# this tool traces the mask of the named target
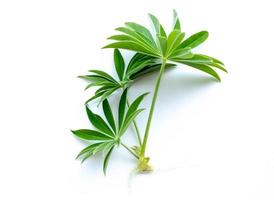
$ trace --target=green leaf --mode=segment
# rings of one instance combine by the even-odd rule
[[[124,118],[126,105],[127,97],[127,89],[125,89],[122,94],[119,102],[118,115],[119,130],[121,128]]]
[[[89,70],[89,72],[92,72],[101,76],[107,79],[112,82],[117,83],[117,81],[111,76],[107,73],[103,71],[99,70]]]
[[[121,41],[126,41],[134,39],[136,39],[127,35],[124,35],[120,34],[118,35],[114,35],[107,38],[107,39]]]
[[[111,130],[103,119],[98,115],[93,113],[88,107],[87,105],[86,108],[86,109],[88,117],[90,121],[93,125],[94,127],[103,132],[111,137],[115,135]]]
[[[219,81],[221,81],[221,80],[218,74],[210,67],[204,64],[191,63],[182,61],[179,63],[183,63],[184,64],[192,67],[202,71],[208,74],[209,74],[215,78]]]
[[[106,98],[103,102],[103,110],[106,118],[109,124],[112,128],[115,134],[116,131],[116,128],[114,119],[113,114],[111,108],[107,99]]]
[[[80,158],[78,157],[83,157],[81,163],[83,163],[86,159],[90,158],[90,157],[98,152],[103,150],[108,143],[104,142],[100,143],[96,143],[89,146],[81,151],[78,155],[76,159]]]
[[[160,34],[160,23],[156,16],[152,15],[153,14],[148,14],[150,19],[154,26],[154,31],[155,29],[156,34]]]
[[[125,68],[125,65],[124,60],[119,50],[117,49],[115,49],[114,52],[114,60],[116,71],[120,80],[123,80]]]
[[[126,74],[136,67],[136,65],[138,65],[143,62],[151,59],[155,59],[155,58],[150,56],[138,53],[136,53],[131,59],[127,67]]]
[[[181,28],[180,22],[176,11],[177,10],[173,10],[173,30],[179,30],[180,32]]]
[[[136,73],[143,69],[144,67],[149,66],[155,64],[155,63],[151,58],[150,60],[146,60],[136,63],[134,67],[127,73],[127,77],[130,77],[131,75]]]
[[[145,68],[147,68],[156,64],[160,64],[161,63],[160,59],[150,56],[138,53],[133,56],[128,65],[126,73],[126,78],[131,79],[132,75],[138,73],[144,69]]]
[[[218,61],[218,60],[208,56],[199,54],[195,54],[192,58],[186,59],[184,59],[182,60],[186,63],[191,63],[202,64],[209,65],[209,66],[217,68],[225,72],[227,72],[227,70],[219,63],[222,61]]]
[[[115,29],[121,32],[127,34],[127,40],[125,36],[123,37],[115,38],[115,36],[110,37],[110,39],[114,39],[119,41],[123,41],[128,40],[126,41],[131,41],[135,42],[144,47],[150,51],[155,51],[155,47],[152,45],[150,40],[145,37],[141,36],[143,35],[135,31],[131,28],[127,27],[119,27]]]
[[[84,129],[78,129],[80,130],[75,130],[73,131],[72,129],[72,133],[76,136],[82,139],[87,140],[109,140],[114,138],[110,136],[100,132],[94,130]]]
[[[122,86],[119,85],[117,86],[112,88],[103,93],[103,95],[101,97],[99,104],[101,103],[106,99],[114,92]]]
[[[176,61],[176,59],[181,59],[179,60],[186,59],[190,59],[195,55],[191,52],[191,48],[189,47],[186,48],[178,49],[173,52],[172,53],[169,57],[169,60]]]
[[[162,25],[160,25],[160,34],[161,36],[166,38],[167,36],[165,31]]]
[[[106,172],[109,160],[111,155],[114,148],[114,146],[111,147],[111,148],[107,153],[104,159],[103,169],[105,176],[106,174]]]
[[[82,159],[81,164],[83,164],[85,160],[86,160],[92,156],[93,154],[94,156],[93,152],[90,152],[86,153],[84,157]]]
[[[227,73],[227,71],[224,67],[224,63],[217,59],[209,56],[200,54],[196,54],[195,56],[201,58],[199,59],[209,60],[213,61],[208,65],[212,65],[210,66],[215,67]]]
[[[156,48],[156,42],[155,44],[154,39],[152,35],[149,30],[145,27],[136,23],[130,22],[128,22],[124,24],[128,27],[129,27],[135,31],[143,37],[146,41],[148,43],[153,47]]]
[[[104,142],[97,142],[99,143],[95,143],[91,145],[90,145],[82,150],[80,152],[77,156],[76,159],[77,159],[84,155],[84,154],[88,154],[89,156],[89,157],[93,155],[93,150],[99,145],[103,143]]]
[[[138,114],[145,110],[146,109],[140,109],[136,110],[132,113],[126,117],[121,129],[120,128],[119,135],[122,136],[124,134],[128,127],[137,116]]]
[[[87,90],[92,87],[103,86],[108,86],[113,87],[117,85],[116,83],[105,81],[100,81],[102,82],[97,82],[91,83],[86,86],[85,90]]]
[[[165,55],[166,54],[167,46],[167,41],[166,37],[160,36],[162,35],[157,34],[157,39],[159,48],[161,49],[162,55]]]
[[[97,146],[93,151],[94,155],[95,154],[99,152],[104,151],[110,144],[114,144],[113,140],[112,142],[105,142]]]
[[[148,14],[150,19],[154,26],[154,29],[157,35],[158,34],[162,36],[162,37],[166,37],[166,35],[165,31],[163,27],[160,23],[156,16],[152,15],[153,14]]]
[[[140,104],[144,98],[148,93],[147,93],[140,95],[129,107],[127,113],[125,117],[125,119],[122,123],[122,126],[120,126],[121,128],[119,130],[119,134],[120,136],[125,132],[129,125],[140,112],[144,110],[145,109],[141,109],[137,110]]]
[[[140,157],[141,151],[140,147],[138,146],[134,146],[136,145],[132,146],[131,148],[135,154],[139,157]]]
[[[149,93],[145,93],[141,95],[134,101],[133,102],[129,107],[126,115],[126,119],[129,118],[130,115],[137,110],[140,104],[146,95],[150,94]]]
[[[149,74],[160,70],[161,64],[157,64],[149,66],[148,66],[144,68],[136,73],[130,76],[130,79],[137,79]],[[172,67],[176,66],[175,64],[167,63],[165,67],[165,70]]]
[[[218,63],[212,62],[214,63],[208,64],[212,67],[214,67],[219,69],[227,73],[229,72],[223,67],[223,66]]]
[[[85,75],[83,76],[77,76],[80,78],[90,82],[107,81],[108,81],[110,80],[105,78],[105,77],[97,75]]]
[[[108,90],[113,88],[113,86],[104,86],[100,87],[100,88],[96,90],[95,94],[97,94],[101,92],[105,92],[108,91]]]
[[[148,49],[140,43],[138,43],[134,41],[120,41],[122,42],[117,42],[109,44],[102,48],[114,48],[125,49],[129,50],[134,51],[148,55],[154,56],[155,57],[159,57],[159,55],[152,51]]]
[[[180,44],[178,47],[178,49],[183,48],[189,47],[194,48],[196,47],[205,41],[208,37],[208,32],[206,31],[203,31],[199,32],[191,36]]]
[[[105,92],[106,91],[101,91],[97,93],[85,102],[85,105],[98,98],[104,94]]]
[[[221,64],[219,65],[223,65],[225,64],[221,61],[217,59],[206,55],[201,54],[197,54],[195,55],[199,55],[207,58],[212,60],[216,63]]]
[[[167,54],[168,56],[173,53],[172,52],[176,50],[176,49],[179,45],[183,39],[185,35],[185,34],[177,30],[175,30],[171,32],[168,37],[167,42]]]

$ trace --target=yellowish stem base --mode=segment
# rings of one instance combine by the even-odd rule
[[[153,169],[149,163],[150,158],[148,157],[143,157],[139,158],[139,159],[137,167],[137,172],[141,173],[152,172],[153,170]]]

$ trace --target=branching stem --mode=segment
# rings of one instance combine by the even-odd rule
[[[142,142],[140,132],[137,124],[135,119],[134,118],[133,123],[136,133],[139,145],[140,145],[140,148],[142,146]],[[127,100],[127,105],[129,108],[130,104],[130,103],[128,99]]]
[[[157,98],[159,88],[162,76],[165,68],[166,62],[166,58],[162,58],[162,64],[160,70],[155,86],[153,97],[151,105],[149,114],[147,123],[144,137],[143,142],[141,148],[141,152],[140,157],[143,158],[145,157],[145,153],[147,141],[149,133],[151,123],[153,115],[155,105]]]
[[[136,153],[133,152],[128,146],[121,142],[121,145],[131,153],[135,158],[139,159],[139,158]]]

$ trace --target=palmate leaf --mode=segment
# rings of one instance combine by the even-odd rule
[[[183,60],[187,59],[191,60],[191,58],[196,59],[195,54],[193,54],[191,50],[203,43],[208,37],[208,31],[201,31],[192,35],[184,40],[185,36],[185,33],[181,31],[181,24],[176,11],[174,9],[173,16],[173,29],[170,34],[167,35],[163,27],[160,23],[156,16],[149,14],[149,16],[155,30],[155,36],[153,37],[152,33],[145,27],[136,23],[130,22],[125,23],[125,27],[120,27],[115,30],[122,32],[122,34],[112,36],[107,39],[115,40],[114,42],[102,48],[117,48],[129,50],[138,52],[138,53],[153,57],[158,58],[162,60],[167,60],[187,65],[193,67],[206,73],[212,76],[218,80],[220,80],[220,78],[216,72],[211,68],[218,68],[226,72],[224,65],[214,61],[210,65],[203,63],[197,63]]]
[[[107,152],[107,156],[104,162],[104,174],[106,169],[107,164],[110,154],[109,150],[114,148],[116,146],[115,145],[119,144],[119,140],[115,137],[116,133],[115,124],[111,109],[107,100],[106,99],[103,103],[103,105],[104,113],[107,119],[108,123],[112,126],[113,126],[113,133],[110,129],[106,121],[98,115],[94,113],[87,107],[86,108],[89,119],[93,125],[98,130],[81,129],[73,131],[72,132],[73,134],[81,139],[91,141],[96,143],[90,145],[82,150],[78,155],[77,158],[82,158],[82,162],[89,158],[95,154],[103,151]]]
[[[96,91],[94,96],[93,96],[84,103],[87,104],[99,98],[100,98],[99,104],[112,95],[116,91],[121,88],[125,89],[125,88],[129,87],[132,82],[137,78],[139,78],[144,75],[156,71],[160,69],[161,64],[159,59],[152,56],[145,55],[137,53],[132,57],[127,67],[126,68],[125,63],[121,53],[118,49],[114,49],[114,59],[115,67],[119,80],[117,80],[106,72],[99,70],[89,70],[93,74],[88,75],[80,76],[79,77],[89,82],[89,83],[85,89],[88,89],[92,87],[100,87]],[[176,66],[173,64],[167,63],[168,66]]]
[[[141,95],[134,100],[132,104],[130,104],[128,109],[126,109],[127,101],[127,89],[125,89],[121,96],[119,103],[118,114],[117,120],[115,120],[112,110],[109,103],[107,99],[104,100],[102,104],[103,110],[106,120],[106,121],[100,116],[94,113],[86,106],[87,115],[89,119],[92,124],[97,130],[84,129],[74,130],[72,132],[74,135],[83,140],[94,142],[92,144],[82,150],[77,156],[77,158],[81,158],[83,163],[87,159],[100,152],[105,152],[103,167],[104,175],[106,172],[107,166],[111,155],[115,147],[115,146],[119,146],[122,135],[125,133],[129,126],[139,113],[145,109],[140,109],[138,108],[141,102],[144,98],[146,94]],[[116,124],[119,124],[117,129]]]

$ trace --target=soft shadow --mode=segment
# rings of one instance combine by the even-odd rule
[[[170,109],[172,110],[175,109],[176,102],[180,102],[180,107],[187,106],[189,102],[193,99],[192,95],[196,95],[200,94],[204,92],[213,85],[219,83],[215,79],[205,74],[195,71],[185,71],[181,69],[170,69],[166,70],[161,83],[155,112],[156,111],[161,108]],[[155,83],[158,73],[153,73],[149,75],[135,81],[132,87],[129,92],[129,95],[135,98],[139,95],[145,92],[150,91],[151,93],[148,98],[145,98],[145,101],[142,107],[144,107],[148,109],[150,105]],[[102,169],[102,154],[97,154],[91,159],[87,159],[84,165],[83,176],[90,173],[94,174],[99,173]],[[120,91],[111,98],[111,102],[116,106],[120,97]],[[157,172],[163,172],[177,169],[178,168],[187,167],[183,165],[178,167],[178,166],[173,169],[158,169]],[[115,151],[112,157],[112,161],[118,159],[119,161],[120,153],[118,156]],[[129,179],[131,182],[136,174],[133,169]],[[124,162],[127,158],[128,159],[125,155],[125,151],[121,158]],[[129,135],[135,139],[134,133]],[[148,116],[144,116],[143,120],[146,121],[147,117]],[[131,186],[130,182],[129,184],[129,189]],[[131,162],[135,162],[132,159]],[[143,123],[139,123],[143,125]]]
[[[215,80],[215,79],[206,75],[201,74],[187,73],[176,74],[172,73],[168,73],[163,79],[160,90],[159,96],[159,100],[165,102],[169,102],[175,99],[179,99],[179,101],[184,102],[184,100],[188,99],[190,95],[194,94],[195,93],[197,94],[208,89],[211,86],[219,82]]]
[[[157,100],[157,107],[162,107],[161,106],[174,104],[179,101],[181,106],[187,102],[186,100],[190,100],[192,95],[197,95],[207,90],[207,89],[215,84],[219,83],[218,81],[206,74],[201,73],[196,71],[184,71],[181,69],[171,69],[167,70],[163,76],[161,83]],[[150,91],[151,92],[149,100],[152,97],[154,89],[155,82],[157,77],[157,72],[136,81],[134,87],[135,88],[144,92]],[[150,100],[148,105],[145,106],[150,106]]]

